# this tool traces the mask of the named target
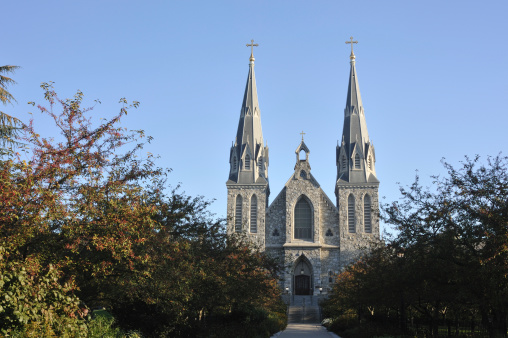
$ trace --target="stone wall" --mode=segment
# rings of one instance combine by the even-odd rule
[[[266,230],[265,243],[268,245],[283,245],[286,241],[286,234],[285,230],[286,220],[286,212],[285,208],[286,202],[286,192],[285,187],[275,199],[271,204],[267,210],[266,217]]]
[[[344,185],[339,185],[337,189],[338,194],[337,199],[339,207],[339,214],[341,253],[340,264],[342,268],[358,258],[358,256],[367,250],[372,242],[379,240],[379,210],[378,189],[377,185],[350,186]],[[371,220],[372,230],[370,234],[364,231],[364,215],[363,211],[364,195],[369,194],[371,198]],[[352,193],[355,199],[355,233],[350,233],[348,229],[348,217],[347,213],[348,205],[348,196]]]
[[[265,230],[266,212],[267,198],[266,193],[267,189],[267,185],[229,185],[228,188],[227,213],[227,232],[231,234],[235,232],[235,225],[234,227],[236,204],[236,198],[239,194],[242,198],[242,233],[246,234],[252,241],[263,248],[265,245]],[[251,197],[255,194],[257,198],[257,233],[250,233],[250,207]]]

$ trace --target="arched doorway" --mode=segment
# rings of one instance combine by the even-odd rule
[[[293,277],[294,295],[312,295],[312,268],[308,259],[302,255],[298,260],[295,265],[293,272]]]

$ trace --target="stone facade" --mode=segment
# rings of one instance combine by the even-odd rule
[[[344,111],[344,125],[341,144],[337,148],[337,179],[335,189],[337,205],[326,195],[312,174],[309,159],[310,152],[303,139],[295,151],[296,161],[293,173],[272,203],[268,204],[270,191],[268,181],[268,148],[264,146],[254,71],[254,58],[251,54],[247,84],[240,116],[240,121],[236,139],[231,149],[229,179],[226,184],[228,189],[227,215],[229,233],[242,232],[269,254],[284,261],[286,267],[281,287],[290,294],[308,294],[315,295],[328,292],[338,273],[379,239],[379,219],[378,182],[375,171],[375,156],[374,147],[368,136],[364,111],[357,81],[354,54],[351,54],[351,69],[346,107]]]

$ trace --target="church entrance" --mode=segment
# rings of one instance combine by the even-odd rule
[[[313,275],[311,265],[308,259],[302,254],[297,260],[294,267],[293,274],[293,289],[294,295],[313,295],[312,284],[312,280],[311,276]]]
[[[295,276],[295,295],[311,295],[310,277],[311,276],[301,275],[297,275],[299,276]]]

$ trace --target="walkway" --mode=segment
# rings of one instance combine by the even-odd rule
[[[320,311],[315,297],[307,296],[294,296],[288,310],[288,324],[286,330],[275,335],[271,338],[341,338],[333,333],[327,331],[320,323]]]
[[[284,331],[278,335],[273,336],[279,338],[341,338],[334,333],[327,331],[324,327],[319,324],[310,324],[290,323]]]

